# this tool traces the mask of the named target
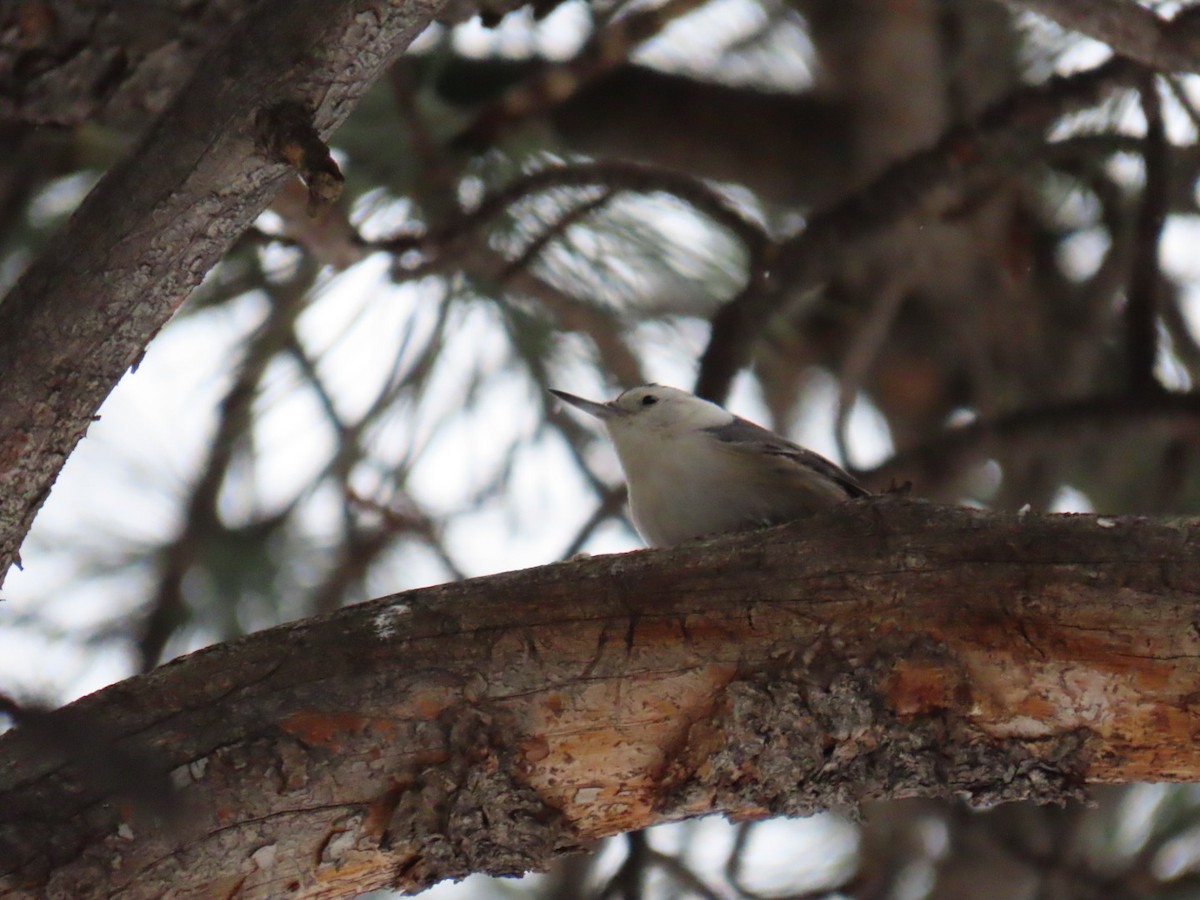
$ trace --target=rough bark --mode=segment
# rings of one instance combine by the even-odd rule
[[[1007,516],[886,499],[847,507],[794,525],[661,551],[602,557],[462,582],[385,598],[197,653],[42,716],[0,738],[0,892],[17,897],[343,896],[388,884],[409,891],[470,872],[514,873],[539,867],[591,838],[715,811],[739,819],[850,808],[868,797],[955,796],[983,805],[1020,798],[1059,802],[1089,783],[1200,777],[1195,686],[1200,678],[1200,628],[1196,622],[1200,520],[1111,519],[1088,516]],[[168,828],[151,813],[145,793],[113,794],[114,768],[137,764],[138,788],[169,772],[175,809]]]
[[[103,399],[190,290],[277,191],[288,170],[255,151],[255,113],[279,102],[297,102],[313,110],[317,130],[328,135],[396,56],[432,20],[438,0],[412,0],[408,2],[319,0],[300,4],[275,0],[256,5],[201,64],[195,76],[126,159],[109,172],[0,306],[0,520],[0,580],[6,571],[68,452],[83,435]]]
[[[140,128],[157,115],[192,74],[200,57],[226,35],[234,24],[263,0],[102,0],[20,0],[0,7],[0,119],[59,126],[91,122],[126,128]]]

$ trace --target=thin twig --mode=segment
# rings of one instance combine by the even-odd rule
[[[1155,69],[1200,72],[1200,22],[1195,8],[1184,8],[1171,19],[1164,19],[1152,9],[1132,0],[1005,0],[1006,5],[1015,9],[1039,13],[1065,28],[1076,31],[1109,45],[1115,52]]]
[[[652,847],[648,847],[649,860],[687,891],[689,896],[694,896],[704,900],[728,900],[728,894],[719,891],[708,884],[678,857],[657,851]]]
[[[753,832],[760,823],[752,822],[739,824],[733,845],[729,852],[724,869],[725,876],[740,897],[746,900],[823,900],[842,895],[848,891],[853,879],[834,887],[823,887],[797,893],[764,895],[753,890],[743,883],[742,869],[748,850],[748,845]]]
[[[598,527],[605,522],[621,514],[627,495],[627,489],[623,486],[604,493],[592,514],[580,529],[559,558],[569,560],[581,551],[583,547]]]
[[[887,339],[908,291],[906,283],[890,281],[882,286],[865,321],[853,338],[844,356],[838,381],[838,394],[834,430],[835,441],[842,461],[850,465],[848,429],[851,412],[858,393]]]
[[[251,427],[253,403],[257,396],[258,386],[270,362],[294,341],[294,324],[304,305],[306,290],[315,274],[315,264],[307,262],[288,285],[271,291],[273,302],[268,316],[249,345],[233,383],[221,403],[217,431],[211,443],[205,464],[189,495],[182,530],[162,552],[158,585],[150,603],[137,644],[140,671],[147,671],[157,664],[170,637],[184,621],[187,615],[183,587],[186,575],[223,528],[217,508],[217,500],[239,442]],[[283,514],[265,521],[264,525],[277,526],[285,520]]]
[[[1115,427],[1130,427],[1156,420],[1179,423],[1181,427],[1194,428],[1200,419],[1200,394],[1161,394],[1143,398],[1099,397],[1029,408],[991,420],[979,420],[947,430],[924,443],[901,451],[874,468],[854,472],[869,486],[882,487],[895,480],[913,479],[919,492],[929,492],[931,484],[940,484],[969,461],[977,458],[1001,442],[1044,438],[1055,433],[1069,433],[1077,443],[1084,429],[1094,429],[1096,440],[1111,440]]]
[[[687,203],[731,233],[744,244],[752,260],[763,257],[771,242],[763,227],[745,215],[719,192],[698,179],[670,169],[626,161],[604,161],[560,166],[548,166],[523,175],[485,197],[474,210],[462,213],[432,233],[417,235],[408,234],[366,243],[369,248],[399,255],[416,250],[427,256],[417,267],[397,273],[408,279],[444,269],[454,260],[453,251],[462,244],[462,238],[471,235],[515,204],[534,195],[556,189],[606,188],[614,194],[625,192],[669,194]]]
[[[1163,80],[1167,85],[1176,101],[1181,107],[1195,129],[1200,133],[1200,113],[1177,76],[1171,75],[1164,75]]]
[[[1169,294],[1165,296],[1160,296],[1160,312],[1163,326],[1171,342],[1172,353],[1186,369],[1193,388],[1200,387],[1200,346],[1180,306],[1181,299],[1179,287],[1173,283],[1165,286]]]
[[[1159,264],[1159,244],[1167,211],[1169,184],[1169,150],[1155,75],[1147,74],[1143,80],[1140,93],[1146,126],[1143,148],[1145,175],[1141,204],[1136,221],[1130,275],[1125,314],[1125,343],[1130,391],[1137,396],[1161,389],[1154,372],[1157,356],[1158,290],[1161,276]]]
[[[621,898],[621,900],[642,900],[644,893],[645,879],[649,869],[653,864],[647,839],[644,831],[638,830],[625,835],[628,850],[626,858],[600,896],[602,900],[610,898]]]
[[[337,560],[329,568],[320,584],[312,591],[307,606],[311,615],[323,615],[333,612],[345,605],[352,587],[362,582],[371,566],[392,541],[395,535],[389,528],[371,529],[356,528],[346,534],[340,544]]]
[[[630,386],[645,383],[640,360],[625,340],[620,313],[595,302],[574,296],[542,278],[527,268],[514,269],[504,261],[498,252],[488,247],[481,247],[471,257],[467,265],[469,274],[479,279],[501,281],[509,294],[516,293],[531,298],[552,317],[559,331],[584,334],[592,343],[603,366],[617,383]]]
[[[668,0],[658,7],[642,7],[603,25],[586,41],[573,59],[563,63],[540,66],[532,75],[504,91],[502,95],[478,114],[474,119],[452,142],[453,148],[476,152],[492,144],[503,130],[542,114],[560,104],[613,70],[625,64],[638,46],[656,35],[670,23],[703,5],[708,0]]]
[[[598,196],[575,206],[567,211],[554,222],[549,224],[534,240],[530,242],[520,256],[508,264],[500,274],[501,282],[509,280],[513,275],[527,267],[552,242],[560,237],[570,228],[611,202],[614,196],[613,190],[608,189]]]

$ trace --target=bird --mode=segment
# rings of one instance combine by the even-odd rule
[[[635,528],[650,547],[667,547],[700,537],[781,523],[852,500],[871,496],[869,491],[835,463],[715,404],[681,389],[657,384],[648,384],[628,389],[613,400],[601,403],[551,388],[552,395],[601,421],[614,445],[628,485],[630,510]]]

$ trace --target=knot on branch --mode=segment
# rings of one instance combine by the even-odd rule
[[[428,724],[444,748],[444,759],[419,771],[410,783],[401,790],[385,837],[394,848],[407,848],[411,856],[398,875],[394,886],[410,890],[426,887],[446,878],[460,878],[475,872],[509,876],[546,868],[554,854],[579,844],[573,830],[557,808],[550,807],[534,789],[518,780],[524,764],[519,752],[519,730],[511,714],[474,707],[456,707],[443,711],[437,720]]]
[[[330,207],[341,195],[344,179],[326,144],[322,141],[313,123],[313,111],[298,101],[285,101],[259,110],[255,117],[256,145],[259,152],[273,160],[290,166],[299,176],[308,190],[307,213],[312,217],[316,217]]]
[[[799,816],[830,809],[857,819],[860,801],[931,794],[930,785],[942,785],[941,794],[980,808],[1018,799],[1057,804],[1083,797],[1089,732],[1080,729],[1036,740],[996,739],[974,726],[968,712],[974,705],[969,679],[954,656],[927,638],[916,643],[898,665],[893,655],[876,659],[827,647],[806,653],[804,661],[754,673],[730,683],[710,716],[691,725],[664,782],[667,809],[703,807],[722,810],[734,821],[780,815]]]

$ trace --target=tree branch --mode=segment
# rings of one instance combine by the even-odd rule
[[[390,62],[433,17],[438,0],[413,0],[400,4],[371,0],[355,4],[324,0],[300,4],[271,0],[255,7],[231,32],[226,42],[201,63],[198,73],[125,160],[108,173],[0,306],[0,520],[0,580],[16,556],[18,547],[67,455],[82,436],[103,399],[190,290],[278,190],[287,170],[255,152],[254,122],[258,111],[281,102],[296,102],[316,111],[314,124],[322,136],[328,135]]]
[[[40,0],[36,3],[7,3],[0,7],[0,119],[42,125],[69,126],[91,121],[121,128],[137,128],[162,110],[188,78],[205,52],[225,37],[241,17],[263,0],[227,0],[199,3],[122,0]]]
[[[528,78],[507,88],[501,95],[474,116],[472,122],[452,141],[455,148],[477,152],[489,146],[507,128],[542,115],[577,93],[584,87],[626,64],[630,56],[643,43],[655,36],[670,23],[702,6],[708,0],[667,0],[660,6],[635,9],[597,29],[570,61],[547,64]]]
[[[240,442],[245,440],[253,422],[253,406],[259,395],[260,383],[269,365],[294,337],[295,322],[304,308],[305,290],[313,275],[313,264],[301,265],[298,276],[282,287],[268,286],[267,292],[272,304],[264,321],[249,343],[228,389],[220,403],[216,430],[210,441],[203,466],[189,490],[179,533],[159,553],[157,583],[137,638],[137,653],[140,671],[148,671],[157,666],[172,635],[187,621],[189,615],[184,593],[187,576],[227,531],[219,512],[218,497],[225,482]],[[275,531],[287,518],[277,513],[256,525],[268,525],[268,531]],[[239,536],[244,543],[245,533]]]
[[[869,798],[955,795],[980,805],[1025,798],[1059,802],[1089,783],[1200,778],[1200,750],[1193,738],[1200,644],[1193,616],[1200,575],[1200,522],[1064,516],[1004,516],[895,500],[855,504],[788,526],[671,549],[595,558],[409,592],[204,650],[45,715],[94,726],[87,756],[45,742],[23,725],[0,738],[0,892],[12,897],[207,896],[338,896],[389,885],[408,891],[473,871],[511,874],[540,866],[594,838],[715,811],[740,820],[850,808]],[[90,761],[108,756],[96,746],[145,759],[146,774],[171,773],[177,812],[167,827],[114,796]]]
[[[1069,434],[1073,444],[1080,444],[1091,435],[1098,441],[1110,441],[1116,429],[1144,427],[1152,423],[1177,423],[1180,432],[1193,433],[1200,418],[1200,394],[1154,393],[1145,397],[1097,397],[1027,408],[992,419],[978,419],[967,424],[950,428],[919,445],[902,449],[873,469],[855,470],[854,474],[870,486],[881,490],[890,484],[912,480],[921,494],[928,494],[972,460],[980,459],[1002,446],[1012,449],[1021,441],[1057,439]]]
[[[613,195],[625,191],[650,194],[661,191],[685,202],[726,230],[743,244],[751,260],[750,269],[757,269],[770,244],[770,238],[762,227],[714,188],[687,174],[644,164],[624,161],[596,161],[564,165],[548,165],[523,174],[485,196],[473,210],[459,212],[428,234],[408,234],[367,242],[365,246],[397,255],[413,250],[422,251],[431,257],[400,273],[411,278],[456,262],[456,242],[471,235],[514,205],[536,194],[557,189],[601,188]],[[464,245],[474,253],[473,244]]]
[[[761,330],[790,298],[825,281],[845,257],[865,240],[878,235],[915,212],[935,216],[960,194],[946,188],[960,186],[966,176],[988,165],[1009,165],[1041,143],[1035,135],[1064,114],[1096,104],[1109,90],[1134,82],[1145,71],[1137,64],[1117,58],[1091,70],[1020,89],[986,111],[977,121],[948,131],[934,146],[895,162],[859,191],[812,216],[802,232],[777,246],[769,276],[756,290],[747,290],[718,310],[713,319],[710,339],[701,361],[694,393],[719,402],[724,399],[735,375],[745,365]]]
[[[1164,19],[1151,9],[1133,0],[1004,0],[1005,5],[1015,10],[1039,13],[1066,29],[1073,30],[1106,44],[1115,52],[1157,70],[1200,72],[1200,21],[1194,8],[1181,10],[1173,19]]]
[[[1136,395],[1150,394],[1162,390],[1154,371],[1158,355],[1158,327],[1162,276],[1159,260],[1160,240],[1169,208],[1170,154],[1156,78],[1152,73],[1146,73],[1139,92],[1146,125],[1142,154],[1145,170],[1145,179],[1133,237],[1130,279],[1127,291],[1125,315],[1125,341],[1129,390]]]

